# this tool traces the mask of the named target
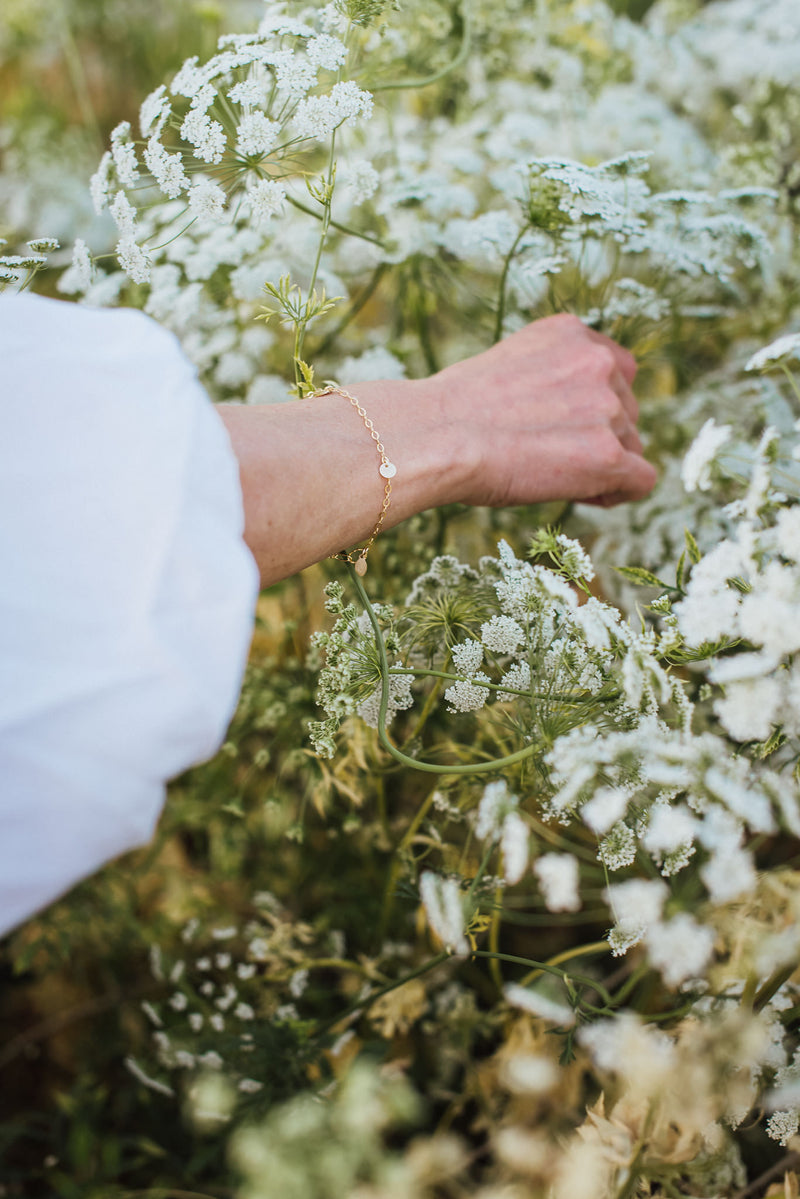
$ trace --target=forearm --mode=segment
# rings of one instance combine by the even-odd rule
[[[636,427],[637,407],[631,388],[636,363],[626,351],[568,316],[540,319],[487,351],[424,380],[363,382],[352,389],[377,431],[397,471],[384,527],[389,527],[424,509],[452,502],[497,506],[529,504],[548,499],[583,499],[591,502],[616,503],[646,495],[655,483],[655,471],[644,459]],[[332,394],[282,405],[260,407],[232,406],[220,409],[239,462],[246,518],[245,538],[256,559],[265,586],[328,555],[364,543],[374,531],[385,492],[377,449],[361,417],[344,395]]]
[[[245,510],[245,539],[258,564],[264,587],[334,553],[363,543],[373,531],[382,507],[385,481],[379,473],[380,460],[375,444],[359,415],[345,397],[336,394],[278,405],[258,406],[221,406],[219,410],[239,463]],[[449,501],[461,488],[465,465],[451,457],[444,432],[447,424],[426,381],[360,383],[353,389],[381,437],[398,474],[392,481],[391,501],[383,527],[389,528],[421,510]]]

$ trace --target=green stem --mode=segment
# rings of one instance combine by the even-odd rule
[[[348,563],[347,567],[364,609],[372,625],[380,660],[382,686],[378,726],[378,739],[383,748],[397,761],[416,770],[443,775],[465,775],[495,772],[507,766],[516,764],[532,756],[538,748],[535,743],[504,757],[470,765],[453,765],[445,766],[416,759],[400,751],[390,740],[386,730],[389,695],[389,668],[385,645],[380,627],[363,585],[352,564]]]
[[[413,668],[391,667],[388,672],[393,676],[412,675],[416,677],[433,677],[455,682],[462,681],[470,681],[463,676],[441,671],[426,669]],[[478,685],[487,689],[524,697],[547,700],[553,700],[552,692],[546,694],[536,692],[524,691],[503,685],[480,681]],[[561,702],[581,704],[593,702],[597,697],[591,694],[578,696],[560,694],[555,697]],[[616,692],[608,697],[614,699],[618,698],[620,693]]]
[[[473,899],[477,887],[486,870],[493,851],[495,847],[494,842],[490,841],[486,848],[477,872],[471,883],[467,896],[467,903],[470,904]]]
[[[785,362],[781,364],[781,368],[786,376],[793,391],[797,399],[800,401],[800,391],[793,374],[788,367]]]
[[[440,70],[425,77],[372,85],[369,90],[374,92],[394,90],[422,88],[431,85],[462,65],[466,60],[470,52],[472,35],[472,23],[468,0],[464,0],[462,6],[462,34],[460,47],[454,58]]]
[[[327,352],[341,334],[370,300],[387,268],[387,263],[380,263],[375,269],[369,281],[352,303],[348,310],[335,326],[325,337],[315,351],[315,357],[321,357]]]
[[[585,976],[567,972],[546,962],[541,962],[514,955],[476,950],[471,953],[470,957],[485,958],[491,958],[521,965],[547,973],[551,974],[561,979],[565,984],[576,983],[596,991],[606,1005],[610,1006],[612,1002],[610,995],[603,985],[596,980]]]
[[[355,1012],[367,1010],[377,999],[410,981],[430,971],[451,957],[450,951],[445,950],[416,969],[408,973],[401,978],[383,986],[364,999],[356,1001],[334,1018],[328,1021],[317,1030],[315,1035],[320,1036],[324,1035],[339,1023]]]
[[[308,306],[315,287],[324,248],[331,220],[332,194],[336,163],[335,156],[336,128],[331,135],[330,149],[324,195],[322,221],[322,225],[315,258],[308,286],[305,317],[295,327],[295,345],[294,350],[296,381],[299,395],[300,375],[299,362],[302,358],[304,341],[308,322]]]
[[[389,709],[389,660],[386,656],[386,647],[383,634],[363,585],[352,563],[348,562],[347,566],[349,574],[372,626],[380,660],[380,707],[378,715],[378,739],[385,750],[396,761],[417,770],[426,771],[432,775],[481,775],[510,766],[533,756],[537,749],[536,742],[502,758],[496,758],[471,765],[451,766],[442,766],[432,761],[420,761],[392,745],[386,730],[386,713]]]
[[[379,238],[338,222],[330,218],[330,226],[345,234],[362,239],[380,247],[384,249],[384,242]],[[286,199],[292,206],[308,215],[312,216],[319,220],[323,219],[320,213],[287,193]]]
[[[526,224],[519,232],[505,258],[501,275],[498,298],[497,313],[493,337],[493,345],[502,339],[506,305],[506,293],[508,276],[511,264],[516,254],[520,242],[528,227]]]

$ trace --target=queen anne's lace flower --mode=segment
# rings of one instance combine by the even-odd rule
[[[481,639],[485,647],[496,654],[513,654],[525,637],[523,628],[512,618],[508,616],[493,616],[489,621],[484,623],[481,628]]]
[[[453,667],[456,672],[470,676],[474,674],[481,666],[483,662],[483,648],[480,642],[472,638],[452,646],[451,655]]]
[[[577,859],[572,854],[547,853],[537,858],[533,866],[533,870],[538,879],[548,910],[553,912],[564,911],[578,911],[581,906],[579,890],[579,871]]]
[[[421,874],[419,886],[421,897],[430,927],[448,949],[458,955],[466,955],[469,951],[469,944],[464,932],[464,921],[460,887],[457,880],[441,876],[430,871],[426,871]]]
[[[745,365],[745,370],[751,371],[760,370],[772,363],[789,356],[800,357],[800,333],[791,333],[780,337],[751,356]]]
[[[237,153],[244,156],[264,156],[277,144],[282,127],[276,122],[269,119],[263,112],[255,111],[243,116],[239,122],[236,145]]]
[[[711,484],[711,465],[719,448],[729,440],[731,433],[731,425],[718,426],[713,417],[706,421],[684,457],[681,474],[685,488],[689,493],[696,490],[707,491]]]
[[[373,103],[371,93],[361,90],[352,80],[335,84],[327,95],[309,97],[299,103],[295,116],[295,125],[300,136],[326,140],[332,132],[346,121],[352,121],[370,116]]]
[[[286,198],[286,191],[282,184],[271,180],[260,180],[251,186],[248,192],[248,200],[255,220],[267,219],[273,216],[280,215],[284,209]]]
[[[464,713],[478,710],[485,705],[489,697],[489,689],[481,684],[491,682],[486,674],[479,672],[472,677],[471,681],[461,680],[449,686],[444,693],[444,697],[448,705],[448,710],[452,712],[460,712]]]

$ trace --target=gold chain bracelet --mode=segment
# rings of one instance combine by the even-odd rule
[[[337,394],[347,399],[362,419],[366,428],[376,445],[380,458],[379,472],[385,482],[382,506],[377,522],[370,536],[364,545],[357,549],[350,551],[343,550],[331,556],[337,560],[351,563],[359,576],[365,576],[367,569],[367,556],[374,541],[382,527],[390,504],[392,487],[391,480],[397,473],[396,466],[389,460],[379,434],[358,399],[346,390],[333,383],[318,391],[314,392],[312,398],[318,398],[328,395]]]

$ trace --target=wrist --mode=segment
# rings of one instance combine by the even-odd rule
[[[463,424],[448,417],[446,395],[437,375],[422,380],[372,381],[352,385],[353,391],[379,431],[388,456],[398,469],[393,481],[392,502],[385,526],[390,527],[425,509],[460,501],[465,492],[474,467],[466,451],[467,441]]]

